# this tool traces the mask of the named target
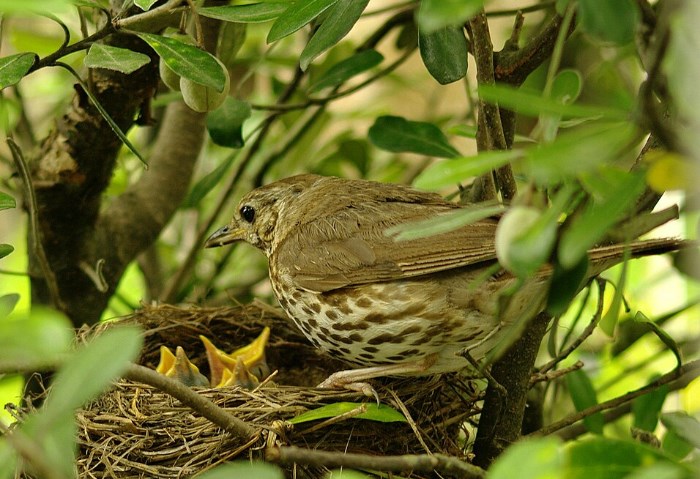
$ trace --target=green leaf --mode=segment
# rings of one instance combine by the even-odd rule
[[[634,399],[632,405],[632,411],[634,420],[633,425],[635,428],[647,431],[652,432],[656,429],[661,411],[669,391],[668,384],[661,387],[639,397]]]
[[[24,13],[48,13],[54,15],[60,13],[67,13],[72,7],[71,0],[24,0],[20,1],[16,0],[0,0],[0,13],[7,13],[11,14]]]
[[[640,310],[635,315],[634,320],[642,323],[652,330],[652,331],[664,344],[669,350],[671,350],[676,358],[677,363],[677,367],[681,367],[683,362],[679,346],[672,337],[655,322],[646,317]]]
[[[328,475],[323,479],[372,479],[372,477],[378,477],[376,476],[370,476],[366,474],[359,471],[345,468],[346,469],[336,469],[329,471]]]
[[[0,192],[0,210],[10,209],[16,207],[16,203],[15,199],[11,196],[2,192]]]
[[[16,305],[20,298],[20,295],[15,293],[11,293],[0,296],[0,320],[2,320],[8,316],[14,309]]]
[[[204,197],[220,182],[223,176],[233,163],[236,157],[235,155],[229,155],[225,160],[213,170],[202,178],[195,184],[182,205],[182,208],[196,208]]]
[[[693,445],[678,435],[673,429],[667,430],[662,439],[662,451],[679,460],[683,459],[691,453],[695,449]]]
[[[586,277],[589,265],[588,258],[584,256],[579,262],[572,267],[568,269],[563,268],[558,262],[555,265],[553,274],[547,299],[546,311],[553,316],[560,316],[567,310],[572,301],[579,291],[582,283]]]
[[[149,10],[158,0],[134,0],[134,4],[140,8],[145,11]]]
[[[638,139],[638,132],[635,126],[629,123],[617,123],[613,124],[594,124],[561,134],[554,142],[530,148],[526,151],[526,157],[522,165],[527,174],[540,184],[548,184],[564,181],[585,173],[596,171],[601,165],[617,163]]]
[[[608,197],[601,201],[591,201],[581,215],[575,218],[563,232],[558,250],[558,258],[563,267],[570,268],[579,262],[582,257],[586,255],[587,250],[603,237],[608,230],[616,223],[634,206],[635,202],[645,187],[644,177],[643,173],[628,173],[613,186]]]
[[[383,233],[387,236],[395,236],[395,241],[399,242],[433,236],[437,234],[446,233],[497,214],[503,212],[503,207],[499,205],[493,205],[491,206],[479,206],[467,207],[459,209],[424,220],[403,224],[389,228]]]
[[[62,414],[55,414],[43,407],[37,413],[30,415],[24,423],[20,426],[23,433],[31,439],[34,444],[38,445],[42,459],[57,473],[58,477],[75,477],[75,466],[77,454],[77,427],[73,410]]]
[[[201,474],[194,476],[197,479],[227,479],[240,478],[263,479],[284,479],[284,475],[281,469],[275,465],[259,461],[254,462],[242,461],[223,464]]]
[[[116,326],[106,330],[75,352],[72,356],[56,374],[49,394],[44,405],[47,414],[58,416],[72,412],[105,390],[110,384],[115,379],[126,370],[130,362],[137,358],[141,348],[143,340],[140,328],[129,326]]]
[[[195,83],[213,88],[220,93],[224,90],[226,77],[221,66],[212,55],[196,47],[168,37],[146,33],[138,33],[136,34],[149,44],[163,60],[171,70],[181,77],[188,79]]]
[[[241,148],[244,144],[242,133],[242,126],[246,119],[250,117],[251,113],[251,108],[249,103],[228,96],[221,106],[208,114],[207,121],[207,128],[210,136],[215,144],[226,147],[235,148]]]
[[[314,59],[345,37],[355,24],[369,2],[369,0],[338,0],[328,11],[323,22],[306,45],[300,56],[300,67],[304,72]]]
[[[147,55],[126,49],[95,43],[90,48],[84,60],[84,64],[89,68],[100,68],[118,71],[125,74],[129,74],[149,63],[151,59]]]
[[[429,33],[419,30],[419,47],[421,58],[429,73],[441,84],[448,84],[459,80],[465,76],[467,71],[467,58],[468,50],[467,41],[462,28],[447,26]]]
[[[602,106],[564,104],[557,99],[543,97],[540,92],[532,91],[522,88],[518,89],[504,85],[480,85],[478,89],[479,96],[483,99],[515,111],[523,115],[536,116],[543,114],[554,114],[572,118],[597,118],[613,120],[626,120],[630,115],[629,111]]]
[[[198,14],[207,17],[221,20],[229,22],[250,23],[260,23],[269,21],[276,18],[290,6],[289,2],[266,2],[243,5],[231,5],[201,8],[197,9]]]
[[[417,16],[417,22],[420,30],[429,33],[433,32],[447,26],[454,27],[460,27],[483,8],[484,4],[484,0],[422,0],[420,6]]]
[[[639,18],[639,12],[634,0],[617,0],[613,1],[587,0],[578,0],[578,15],[577,20],[583,31],[601,40],[622,45],[633,41]]]
[[[43,365],[52,365],[60,360],[68,352],[74,336],[73,329],[69,320],[63,315],[55,311],[41,308],[34,308],[30,315],[17,319],[0,321],[0,363],[8,365],[7,369],[11,366],[28,370],[34,366]]]
[[[507,448],[501,456],[500,455],[488,470],[488,479],[544,479],[564,477],[566,458],[562,448],[560,440],[554,437],[547,437],[534,439],[525,439]]]
[[[576,408],[579,412],[587,408],[598,404],[597,395],[589,378],[585,371],[579,369],[571,372],[565,376],[570,396]],[[598,412],[583,419],[583,421],[588,431],[598,434],[602,434],[605,421],[602,413]]]
[[[339,62],[331,67],[308,88],[311,93],[315,93],[326,88],[338,86],[351,78],[372,68],[380,64],[384,58],[380,53],[375,50],[370,49],[359,52],[348,58]]]
[[[299,30],[337,2],[339,0],[306,0],[291,4],[277,19],[273,24],[267,36],[267,44],[272,43]]]
[[[627,476],[626,477],[630,479],[687,479],[690,477],[698,477],[696,476],[689,476],[687,471],[677,465],[670,463],[658,463],[650,466],[644,465],[640,466]]]
[[[696,448],[700,448],[700,422],[697,418],[693,417],[682,411],[666,413],[661,415],[661,422],[666,428],[675,432],[680,437],[692,445]]]
[[[17,83],[25,76],[38,58],[38,56],[34,53],[20,53],[1,58],[0,59],[0,90]]]
[[[523,156],[523,152],[516,150],[502,150],[500,151],[487,151],[474,156],[453,158],[449,160],[437,162],[424,169],[416,178],[413,183],[415,187],[426,189],[438,189],[462,183],[467,179],[478,176],[512,162]]]
[[[375,146],[391,152],[411,152],[430,156],[452,158],[459,156],[459,152],[449,144],[448,140],[439,128],[434,124],[425,122],[409,121],[404,118],[395,116],[380,116],[369,129],[369,139]]]
[[[305,412],[289,420],[290,423],[295,424],[316,420],[336,417],[350,412],[359,408],[365,409],[365,411],[351,417],[356,418],[370,420],[380,422],[406,422],[405,418],[401,413],[390,407],[382,404],[367,403],[340,402],[326,405],[316,409]]]
[[[577,100],[581,92],[583,81],[581,75],[578,71],[571,69],[565,69],[558,72],[553,81],[550,96],[553,99],[564,105],[571,104]]]
[[[10,254],[14,251],[14,247],[12,245],[0,243],[0,258],[2,258],[9,255]]]
[[[628,262],[630,255],[629,251],[625,250],[623,255],[623,259],[618,280],[616,284],[615,292],[611,304],[599,323],[599,329],[610,337],[613,337],[619,320],[620,313],[620,309],[623,303],[624,288],[626,284],[628,268]]]
[[[568,449],[569,455],[567,479],[619,479],[636,477],[631,473],[642,466],[649,467],[654,464],[665,463],[672,464],[671,459],[660,451],[647,445],[635,441],[614,439],[597,436],[591,439],[572,442]]]

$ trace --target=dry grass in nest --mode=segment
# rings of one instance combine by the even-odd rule
[[[253,392],[238,388],[196,389],[198,393],[259,431],[247,440],[236,438],[171,396],[153,387],[120,379],[111,390],[77,413],[80,449],[78,464],[80,478],[120,477],[176,478],[186,477],[233,459],[263,459],[266,447],[291,445],[314,449],[383,455],[441,453],[464,456],[458,438],[461,425],[474,413],[474,390],[469,384],[454,376],[422,379],[389,379],[373,383],[383,402],[410,416],[409,423],[385,423],[349,418],[309,422],[292,426],[286,421],[308,410],[339,401],[374,402],[369,398],[353,392],[316,389],[312,386],[344,366],[315,350],[280,313],[268,306],[254,304],[243,307],[216,308],[149,306],[118,322],[140,324],[145,330],[145,345],[140,363],[152,368],[157,364],[160,345],[182,346],[194,362],[207,375],[205,353],[197,335],[208,335],[221,349],[231,350],[253,340],[266,324],[272,330],[267,356],[271,369],[279,372]],[[295,465],[287,470],[289,477],[323,477],[323,468]],[[83,339],[111,326],[107,323],[80,333]]]

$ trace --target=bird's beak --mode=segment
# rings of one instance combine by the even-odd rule
[[[217,247],[232,243],[236,241],[243,240],[245,236],[245,230],[232,223],[215,231],[205,242],[205,248]]]

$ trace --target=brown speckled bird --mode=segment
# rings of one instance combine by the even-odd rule
[[[494,239],[497,220],[486,219],[434,236],[398,242],[388,231],[392,227],[449,213],[461,207],[434,194],[398,185],[304,174],[284,179],[256,189],[243,197],[231,222],[211,235],[205,244],[208,248],[243,240],[262,250],[268,258],[271,283],[279,303],[296,325],[313,344],[353,366],[363,368],[335,373],[320,386],[348,386],[377,376],[431,374],[458,370],[468,365],[467,360],[458,353],[466,347],[474,359],[482,358],[501,338],[505,324],[532,316],[543,309],[551,268],[545,268],[523,285],[499,314],[498,297],[516,279],[502,271],[492,275],[486,273],[496,262]],[[592,249],[589,277],[618,262],[622,256],[622,246]],[[649,244],[632,248],[633,256],[655,248]]]

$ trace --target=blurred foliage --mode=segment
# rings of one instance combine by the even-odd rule
[[[405,183],[451,195],[467,196],[475,177],[509,164],[522,192],[514,201],[530,219],[503,242],[502,253],[512,261],[514,273],[525,276],[553,259],[557,279],[580,278],[588,247],[610,236],[636,207],[639,195],[648,188],[660,193],[671,190],[682,203],[686,232],[667,228],[663,234],[695,237],[698,227],[697,202],[700,108],[696,84],[700,75],[700,3],[693,0],[602,2],[586,0],[531,3],[517,0],[412,1],[321,0],[310,2],[267,2],[196,8],[199,15],[225,21],[216,57],[198,48],[195,27],[183,32],[178,22],[162,30],[136,32],[156,51],[179,87],[188,82],[205,101],[196,107],[209,111],[209,137],[194,175],[189,196],[155,245],[128,269],[104,317],[127,313],[141,301],[161,298],[166,285],[171,286],[169,302],[212,302],[270,296],[263,257],[243,247],[201,255],[194,269],[179,276],[181,265],[200,251],[195,234],[217,210],[232,211],[237,197],[255,185],[303,171]],[[685,362],[698,357],[697,287],[669,269],[663,259],[655,258],[607,273],[618,283],[601,297],[607,336],[599,330],[559,365],[564,367],[583,357],[587,366],[548,386],[545,402],[546,423],[649,383],[649,377],[675,368],[674,352],[682,352]],[[57,313],[38,309],[28,313],[27,281],[3,268],[26,247],[2,243],[18,241],[19,217],[0,214],[0,384],[16,380],[14,373],[48,367],[59,368],[51,398],[16,433],[42,455],[35,468],[48,467],[70,478],[75,450],[72,411],[101,391],[135,357],[140,343],[137,330],[115,330],[74,351],[68,322]],[[75,79],[56,66],[58,59],[86,75],[86,67],[131,72],[149,58],[128,50],[70,38],[63,46],[63,31],[78,39],[99,32],[109,35],[105,1],[52,0],[30,1],[0,0],[3,28],[0,64],[0,129],[36,147],[70,103]],[[698,473],[698,383],[686,387],[671,407],[668,389],[660,388],[635,400],[631,416],[609,425],[601,414],[587,416],[585,426],[597,435],[569,444],[550,438],[530,439],[510,447],[489,472],[489,477],[688,477]],[[473,61],[474,41],[462,26],[485,6],[496,51],[510,40],[516,8],[526,12],[517,45],[525,46],[556,12],[573,24],[571,36],[559,35],[548,60],[520,86],[478,83]],[[495,103],[516,113],[515,140],[510,151],[476,151],[478,101]],[[550,329],[547,356],[556,357],[586,328],[586,319],[596,317],[596,292],[584,291]],[[123,133],[126,142],[106,197],[114,197],[143,172],[136,155],[147,156],[158,125]],[[13,209],[22,189],[14,179],[11,153],[2,145],[0,155],[0,210]],[[501,211],[492,206],[408,228],[403,234],[429,234]],[[234,464],[201,477],[247,474],[256,477],[280,477],[279,471],[264,464]],[[12,476],[22,446],[0,436],[0,478]],[[164,2],[140,1],[114,18],[124,19],[155,12]],[[163,86],[153,101],[156,116],[184,94]],[[629,421],[638,429],[662,436],[660,449],[633,441]],[[554,289],[549,308],[562,313],[571,302],[572,288]],[[668,144],[636,163],[641,147],[651,131]],[[653,326],[629,337],[621,333],[636,316]],[[649,39],[650,13],[658,24],[655,39]],[[681,402],[685,411],[663,412]],[[210,100],[214,93],[222,94],[222,103]]]

